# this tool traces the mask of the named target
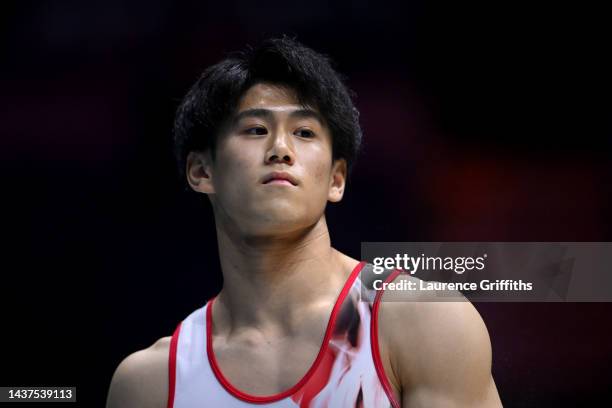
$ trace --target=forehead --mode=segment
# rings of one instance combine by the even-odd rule
[[[238,104],[238,112],[244,111],[250,109],[266,109],[278,111],[291,111],[303,108],[299,101],[297,93],[293,88],[287,86],[267,83],[257,83],[248,89],[241,98]],[[309,109],[316,110],[309,106]]]

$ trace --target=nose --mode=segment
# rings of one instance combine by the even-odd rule
[[[293,165],[295,158],[295,154],[291,146],[287,143],[286,136],[281,133],[283,132],[276,132],[277,134],[272,136],[272,140],[271,145],[266,154],[266,158],[265,160],[266,164],[280,163],[284,163],[289,165]]]

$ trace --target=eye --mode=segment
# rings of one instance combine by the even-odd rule
[[[307,138],[311,138],[315,136],[315,134],[312,130],[308,129],[299,129],[294,133],[297,135],[301,137]]]
[[[267,129],[263,127],[259,126],[255,127],[252,127],[248,128],[243,132],[250,135],[264,135],[267,133]]]

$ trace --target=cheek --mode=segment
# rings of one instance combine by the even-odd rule
[[[313,189],[322,201],[324,196],[326,199],[329,189],[329,180],[331,168],[329,163],[323,162],[319,160],[312,163],[310,167],[312,176],[311,182],[313,183]]]
[[[243,199],[249,199],[246,197],[253,188],[253,183],[252,176],[253,172],[246,163],[237,161],[230,166],[225,166],[225,170],[221,176],[218,179],[221,188],[226,196],[230,199],[239,202]]]
[[[325,145],[312,145],[312,147],[304,151],[302,156],[305,173],[308,177],[309,181],[314,185],[310,186],[313,192],[315,192],[319,198],[323,196],[327,197],[329,186],[332,162],[331,157],[331,152]]]
[[[327,187],[328,183],[330,168],[324,164],[318,164],[315,168],[315,172],[314,172],[316,179],[317,184]]]
[[[230,155],[228,149],[224,149],[223,152],[219,152],[216,159],[217,162],[215,168],[216,173],[214,178],[215,190],[219,196],[222,196],[231,201],[239,200],[246,192],[251,191],[246,186],[251,183],[255,173],[253,169],[252,157],[246,157],[239,151],[233,151]]]
[[[256,145],[252,143],[248,144],[242,143],[236,138],[232,137],[228,137],[218,151],[217,160],[219,171],[223,173],[220,178],[227,182],[234,180],[238,181],[245,178],[248,175],[252,173],[252,167],[254,167],[258,150]]]

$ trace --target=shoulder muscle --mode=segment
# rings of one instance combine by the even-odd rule
[[[487,329],[480,315],[469,301],[433,301],[434,297],[428,298],[416,296],[409,299],[395,299],[380,305],[380,334],[387,345],[392,366],[403,391],[402,400],[406,406],[451,406],[455,407],[500,406],[499,399],[491,373],[491,345]],[[462,299],[460,292],[446,294],[455,299]]]
[[[133,353],[126,357],[118,366],[112,378],[107,400],[107,408],[131,407],[136,408],[143,407],[162,408],[167,406],[168,384],[168,358],[170,337],[165,337],[160,339],[148,348]]]

